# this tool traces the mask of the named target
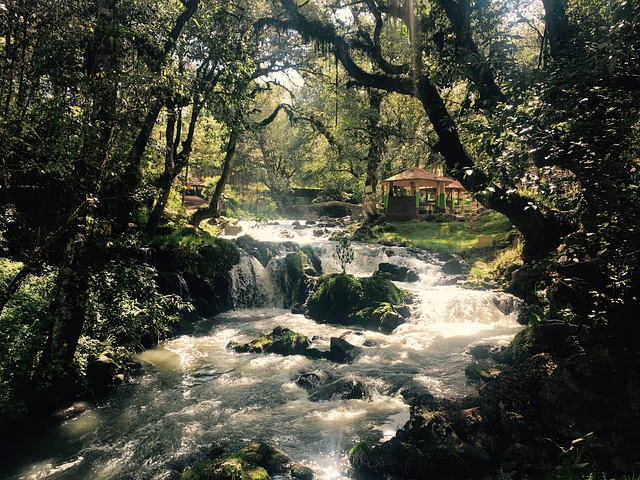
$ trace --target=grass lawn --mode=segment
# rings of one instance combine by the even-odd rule
[[[433,252],[456,254],[462,257],[472,266],[469,281],[487,286],[507,280],[498,278],[522,263],[520,256],[522,243],[513,241],[515,229],[506,217],[496,212],[485,212],[471,221],[461,222],[454,221],[441,223],[431,222],[390,222],[393,231],[385,231],[384,226],[374,228],[377,242],[384,243],[389,242],[402,244]],[[493,246],[483,248],[477,244],[479,235],[489,235],[493,237]]]
[[[486,212],[471,221],[461,222],[418,222],[414,221],[404,222],[392,222],[393,232],[382,232],[383,228],[374,230],[378,237],[379,242],[395,240],[402,243],[409,243],[414,247],[434,252],[453,253],[466,257],[471,256],[476,256],[480,253],[488,254],[503,245],[509,235],[514,232],[514,228],[506,217],[496,212]],[[479,235],[489,235],[493,236],[494,247],[478,247],[478,239]]]

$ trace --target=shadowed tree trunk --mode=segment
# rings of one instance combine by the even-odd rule
[[[370,223],[374,221],[377,216],[376,207],[377,201],[378,169],[382,159],[386,137],[380,127],[380,114],[381,104],[384,97],[381,91],[370,89],[368,93],[369,99],[369,116],[367,120],[367,128],[369,135],[369,147],[367,155],[367,165],[365,183],[364,212],[365,218],[365,222]]]
[[[208,206],[199,208],[193,215],[191,220],[192,224],[197,226],[204,220],[210,218],[216,218],[220,216],[220,201],[230,177],[232,169],[232,163],[236,152],[237,146],[240,136],[240,128],[235,126],[230,129],[229,136],[225,150],[225,156],[223,161],[222,170],[220,178],[216,184],[212,198]]]

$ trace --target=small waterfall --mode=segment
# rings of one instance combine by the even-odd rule
[[[231,301],[233,309],[257,308],[273,307],[282,308],[284,301],[284,296],[279,287],[278,284],[273,263],[278,263],[274,260],[271,260],[265,269],[256,258],[246,253],[242,253],[240,261],[230,272],[231,284],[230,292],[231,294]]]

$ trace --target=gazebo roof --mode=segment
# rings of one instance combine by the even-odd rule
[[[381,181],[385,183],[393,184],[399,186],[407,186],[414,183],[416,187],[434,187],[440,183],[451,184],[455,180],[442,176],[438,176],[433,173],[419,167],[415,167],[399,173]]]
[[[466,190],[463,185],[459,182],[454,180],[450,184],[446,186],[446,189],[459,190]]]

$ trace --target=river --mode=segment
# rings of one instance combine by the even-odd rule
[[[505,293],[469,290],[446,284],[448,276],[441,273],[441,262],[427,256],[417,256],[403,248],[354,244],[355,259],[347,271],[355,275],[370,275],[381,261],[409,267],[419,274],[419,282],[397,284],[414,294],[413,316],[390,335],[333,325],[322,325],[281,308],[282,296],[274,286],[270,271],[246,255],[235,273],[238,282],[246,284],[249,274],[258,285],[247,294],[246,285],[238,287],[238,308],[199,323],[194,334],[177,337],[139,355],[145,371],[82,414],[53,427],[18,449],[3,479],[178,479],[183,470],[208,456],[214,446],[228,450],[242,447],[253,440],[262,440],[284,450],[292,460],[311,467],[319,480],[351,479],[344,452],[358,440],[377,442],[391,437],[408,418],[408,408],[401,394],[404,389],[423,390],[437,396],[463,396],[476,387],[467,384],[463,367],[472,360],[464,351],[476,343],[506,344],[521,327],[516,320],[517,301]],[[329,338],[341,336],[363,351],[351,364],[336,364],[322,358],[234,353],[226,348],[230,340],[246,342],[281,325],[314,338],[314,347],[328,350]],[[360,381],[366,386],[366,399],[311,401],[308,392],[294,383],[301,374],[314,372]],[[338,271],[332,241],[312,235],[313,227],[296,229],[290,222],[263,228],[244,223],[245,230],[258,239],[290,241],[312,244],[322,258],[324,272]]]

